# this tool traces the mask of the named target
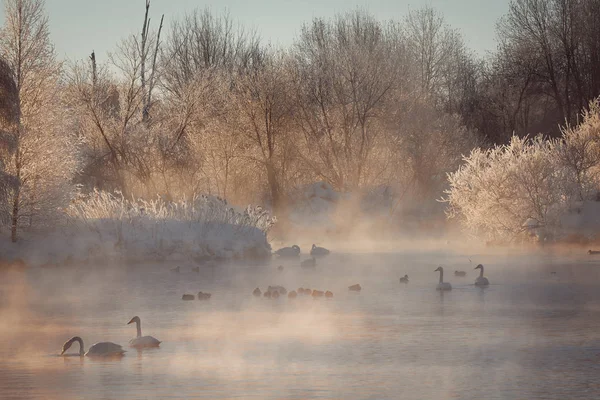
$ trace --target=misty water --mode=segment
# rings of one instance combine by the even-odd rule
[[[470,255],[475,263],[484,263],[491,286],[483,290],[472,285],[478,273],[465,255],[439,252],[424,253],[336,254],[319,261],[316,271],[300,270],[298,261],[274,262],[268,265],[222,265],[191,272],[192,265],[182,264],[180,274],[169,271],[170,265],[107,266],[59,268],[31,268],[24,272],[2,272],[0,276],[0,394],[2,399],[129,399],[206,398],[302,399],[313,398],[375,399],[516,399],[590,399],[600,394],[600,264],[586,254],[566,256],[510,256]],[[87,348],[97,341],[112,341],[125,346],[136,334],[134,325],[125,325],[133,315],[141,316],[143,333],[163,341],[159,349],[140,352],[129,348],[122,360],[109,360],[57,356],[63,343],[72,336],[81,335]],[[265,299],[251,296],[255,286],[263,290],[269,285],[282,285],[289,289],[301,287],[334,291],[334,298]],[[436,293],[438,263],[445,265],[445,280],[453,284],[452,292]],[[181,301],[182,293],[212,292],[210,301]],[[362,293],[348,292],[347,285],[361,283]],[[456,269],[468,271],[465,279],[452,276]],[[409,274],[410,284],[399,284],[402,275]],[[279,263],[286,268],[278,273]]]

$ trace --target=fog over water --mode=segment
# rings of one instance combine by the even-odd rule
[[[598,261],[581,251],[560,255],[512,255],[468,254],[451,251],[450,247],[424,251],[406,248],[395,252],[339,252],[318,261],[316,271],[301,270],[299,260],[273,261],[266,265],[223,265],[201,268],[200,273],[190,271],[193,264],[181,264],[181,273],[170,272],[172,265],[98,266],[63,268],[30,268],[24,272],[3,271],[0,282],[0,388],[3,399],[146,398],[245,398],[268,399],[295,398],[512,399],[516,398],[587,399],[600,395],[597,377],[600,370],[600,285]],[[97,360],[75,357],[58,357],[62,344],[74,335],[82,336],[86,348],[99,341],[113,341],[129,350],[121,360]],[[283,285],[289,290],[301,287],[333,291],[333,299],[307,297],[270,299],[251,296],[255,287],[265,290],[268,285]],[[162,340],[160,348],[139,352],[126,346],[136,333],[134,325],[125,325],[135,314],[141,317],[142,333]],[[491,285],[484,290],[473,286],[476,263],[483,263]],[[434,290],[440,276],[432,271],[442,264],[445,268],[444,280],[452,283],[453,291],[441,293]],[[181,301],[182,293],[212,292],[210,301]],[[361,293],[348,292],[347,286],[360,282]],[[467,271],[465,279],[453,276],[454,269]],[[399,277],[409,274],[410,284],[399,284]]]

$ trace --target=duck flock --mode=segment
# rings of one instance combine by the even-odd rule
[[[61,356],[114,357],[122,357],[126,351],[122,346],[111,342],[101,342],[93,344],[86,353],[82,337],[76,336],[65,342],[62,347]],[[290,300],[300,296],[304,296],[332,298],[334,295],[332,291],[306,288],[301,287],[296,290],[288,291],[284,286],[269,286],[264,292],[258,287],[252,292],[252,296],[274,299],[287,295]],[[136,324],[137,336],[129,341],[129,346],[136,349],[153,348],[159,347],[161,341],[151,336],[142,336],[141,321],[138,316],[134,316],[127,324]],[[328,249],[313,244],[310,253],[310,258],[300,261],[300,267],[314,269],[317,264],[316,259],[331,254]],[[273,253],[281,258],[291,259],[300,257],[301,251],[299,246],[294,245],[280,249]],[[444,282],[444,268],[440,266],[433,272],[439,272],[439,282],[435,289],[441,291],[448,291],[453,289],[449,282]],[[480,287],[485,287],[489,285],[489,281],[484,275],[484,266],[480,263],[474,270],[480,269],[480,274],[476,279],[474,285]],[[211,294],[200,291],[197,295],[191,294],[184,294],[181,300],[207,300],[211,299]],[[76,341],[79,345],[79,352],[70,354],[65,353]],[[350,292],[359,292],[363,289],[358,283],[347,287]],[[454,277],[466,277],[466,271],[454,271]],[[406,275],[399,278],[400,283],[409,284],[409,277]],[[177,273],[182,270],[178,266],[170,270]],[[192,272],[199,272],[199,267],[193,267]],[[279,265],[278,271],[283,271],[283,266]]]

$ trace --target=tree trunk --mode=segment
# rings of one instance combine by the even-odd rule
[[[20,193],[20,189],[19,186],[16,190],[16,192],[15,196],[13,200],[13,206],[11,220],[11,240],[13,243],[17,242],[17,231],[18,221],[19,207]]]

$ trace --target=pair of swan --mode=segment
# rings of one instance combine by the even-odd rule
[[[74,342],[79,342],[79,351],[78,355],[81,357],[85,356],[90,357],[118,357],[123,356],[126,351],[119,345],[112,342],[101,342],[93,344],[86,353],[84,346],[84,342],[80,336],[73,337],[63,344],[60,356],[64,356],[66,351],[71,347]],[[162,342],[151,336],[142,336],[141,327],[141,321],[139,317],[135,316],[126,324],[136,323],[137,333],[137,337],[129,341],[130,347],[141,349],[143,348],[158,347]]]
[[[439,282],[435,290],[446,291],[452,290],[451,284],[447,282],[443,282],[443,267],[439,266],[434,272],[440,272],[440,277]],[[484,272],[484,268],[482,264],[480,264],[474,269],[480,269],[480,275],[475,281],[475,286],[479,286],[481,287],[489,285],[489,280],[483,276]]]

